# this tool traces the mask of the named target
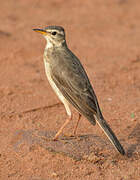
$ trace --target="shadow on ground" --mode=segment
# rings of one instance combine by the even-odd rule
[[[114,147],[112,145],[108,140],[104,140],[100,137],[92,134],[84,135],[79,135],[75,137],[71,136],[72,137],[64,136],[64,135],[60,137],[58,141],[54,141],[51,139],[55,136],[55,132],[42,131],[39,132],[31,130],[20,130],[16,132],[14,138],[13,136],[12,144],[15,151],[18,152],[22,151],[22,146],[25,145],[26,147],[26,152],[24,148],[24,150],[25,154],[29,152],[32,148],[34,145],[38,145],[45,149],[54,153],[57,153],[65,155],[74,159],[77,160],[85,159],[90,160],[92,153],[92,160],[97,161],[99,161],[99,157],[98,159],[97,157],[107,156],[114,151]],[[94,152],[94,156],[93,158],[93,154]]]

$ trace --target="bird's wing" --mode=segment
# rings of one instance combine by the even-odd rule
[[[64,96],[81,114],[85,115],[85,113],[94,114],[96,115],[98,112],[97,107],[98,109],[98,104],[96,96],[93,90],[85,71],[84,71],[83,67],[78,59],[73,55],[73,57],[69,56],[63,56],[66,58],[62,60],[64,61],[59,62],[59,68],[57,68],[57,66],[52,67],[51,71],[52,71],[51,75],[53,80]],[[94,123],[95,123],[94,117],[93,119]]]

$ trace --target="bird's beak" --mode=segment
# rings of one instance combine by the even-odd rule
[[[45,35],[49,34],[45,31],[47,30],[40,29],[33,29],[33,31],[38,32],[44,35]]]

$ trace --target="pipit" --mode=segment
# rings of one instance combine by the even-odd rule
[[[81,115],[85,116],[93,126],[97,122],[109,139],[116,149],[124,156],[125,152],[122,146],[112,130],[105,120],[100,109],[97,98],[86,73],[80,61],[72,52],[68,47],[66,43],[65,34],[63,27],[59,26],[48,26],[43,29],[33,29],[33,30],[42,34],[47,41],[47,44],[45,48],[44,55],[44,61],[46,74],[49,82],[55,92],[64,105],[68,116],[67,120],[65,122],[57,133],[54,138],[56,140],[61,133],[64,128],[72,118],[72,113],[70,109],[69,105],[72,104],[78,112],[79,116],[74,132],[75,135]]]

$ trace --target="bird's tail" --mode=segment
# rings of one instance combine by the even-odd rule
[[[107,136],[116,149],[123,155],[125,155],[125,152],[122,146],[112,130],[107,123],[103,117],[98,117],[97,120],[97,122],[101,128],[102,128],[104,132]]]
[[[108,138],[114,146],[118,152],[119,152],[123,155],[125,155],[125,152],[122,146],[117,138],[115,134],[112,130],[108,124],[105,120],[100,109],[95,93],[94,94],[95,102],[97,109],[96,115],[94,115],[96,119],[96,121],[102,129]]]

